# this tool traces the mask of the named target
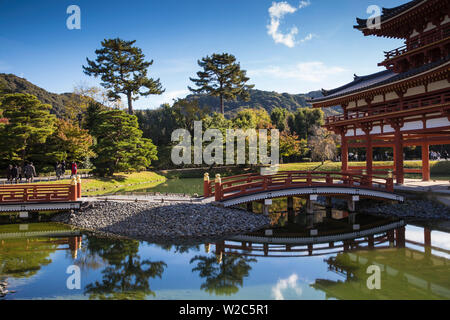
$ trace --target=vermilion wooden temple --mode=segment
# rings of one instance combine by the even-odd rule
[[[414,0],[398,7],[383,10],[380,22],[377,28],[373,28],[373,20],[357,19],[356,29],[361,31],[365,36],[372,35],[405,40],[405,46],[384,53],[386,59],[380,63],[386,70],[367,76],[355,77],[353,82],[333,90],[323,90],[324,97],[312,101],[313,107],[318,108],[341,106],[344,114],[327,118],[325,124],[326,128],[342,137],[342,170],[346,172],[356,169],[348,166],[348,148],[366,148],[366,169],[369,176],[378,168],[373,166],[373,147],[389,147],[394,149],[394,173],[398,184],[404,184],[404,173],[409,171],[404,169],[404,146],[422,146],[422,158],[423,166],[421,171],[424,181],[430,180],[429,151],[430,145],[450,144],[450,0]]]

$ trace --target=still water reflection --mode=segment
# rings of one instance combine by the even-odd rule
[[[5,225],[0,227],[0,295],[5,299],[250,299],[450,299],[450,233],[405,224],[401,221],[364,215],[350,217],[341,211],[329,214],[318,212],[315,217],[290,222],[282,215],[274,215],[274,225],[271,229],[212,243],[190,246],[153,244],[139,241],[106,239],[54,224]],[[81,271],[81,290],[68,290],[66,283],[68,277],[67,268],[72,265],[79,266]],[[367,286],[367,267],[377,265],[381,271],[381,290],[369,290]],[[318,235],[311,239],[311,232]]]

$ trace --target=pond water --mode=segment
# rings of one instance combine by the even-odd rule
[[[309,219],[300,217],[289,222],[284,214],[273,215],[273,225],[270,229],[215,242],[188,246],[154,244],[140,241],[107,239],[52,223],[12,224],[0,226],[0,292],[10,291],[2,299],[263,299],[450,299],[450,234],[442,231],[425,229],[393,219],[363,215],[349,216],[346,212],[335,211],[326,213],[320,211]],[[380,288],[371,290],[367,271],[370,266],[380,268]],[[72,271],[80,269],[80,288],[70,289],[73,282]],[[318,233],[313,242],[309,239],[312,230]],[[291,244],[292,238],[301,239],[301,244]],[[340,237],[345,240],[329,240],[331,236]]]

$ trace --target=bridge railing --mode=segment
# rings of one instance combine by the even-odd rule
[[[6,185],[0,186],[0,204],[17,203],[46,202],[64,202],[77,201],[81,196],[81,179],[79,178],[74,178],[70,184],[32,184]]]
[[[215,197],[216,202],[238,197],[268,191],[274,191],[293,188],[312,187],[356,187],[379,190],[390,192],[394,192],[394,185],[392,177],[385,178],[380,176],[362,174],[335,172],[313,172],[294,171],[290,172],[280,172],[274,175],[264,176],[253,174],[232,177],[228,177],[223,179],[218,174],[215,181],[210,181],[208,175],[205,175],[204,188],[204,197]]]

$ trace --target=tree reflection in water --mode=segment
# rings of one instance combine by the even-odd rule
[[[249,276],[249,271],[252,269],[249,263],[254,263],[258,260],[249,257],[236,255],[224,255],[221,261],[214,256],[196,256],[190,260],[190,264],[197,262],[197,266],[192,271],[198,271],[201,278],[206,278],[206,282],[201,285],[201,289],[209,293],[210,295],[215,294],[219,296],[223,295],[230,296],[237,293],[243,285],[243,279]]]
[[[101,282],[97,281],[86,286],[84,294],[88,294],[90,299],[127,300],[142,300],[150,295],[155,296],[155,294],[150,288],[149,279],[157,277],[161,278],[164,271],[167,266],[163,261],[153,262],[147,259],[143,261],[138,254],[139,248],[139,242],[131,240],[120,240],[102,239],[93,237],[89,237],[88,242],[88,253],[97,255],[109,264],[102,271],[103,278]]]

